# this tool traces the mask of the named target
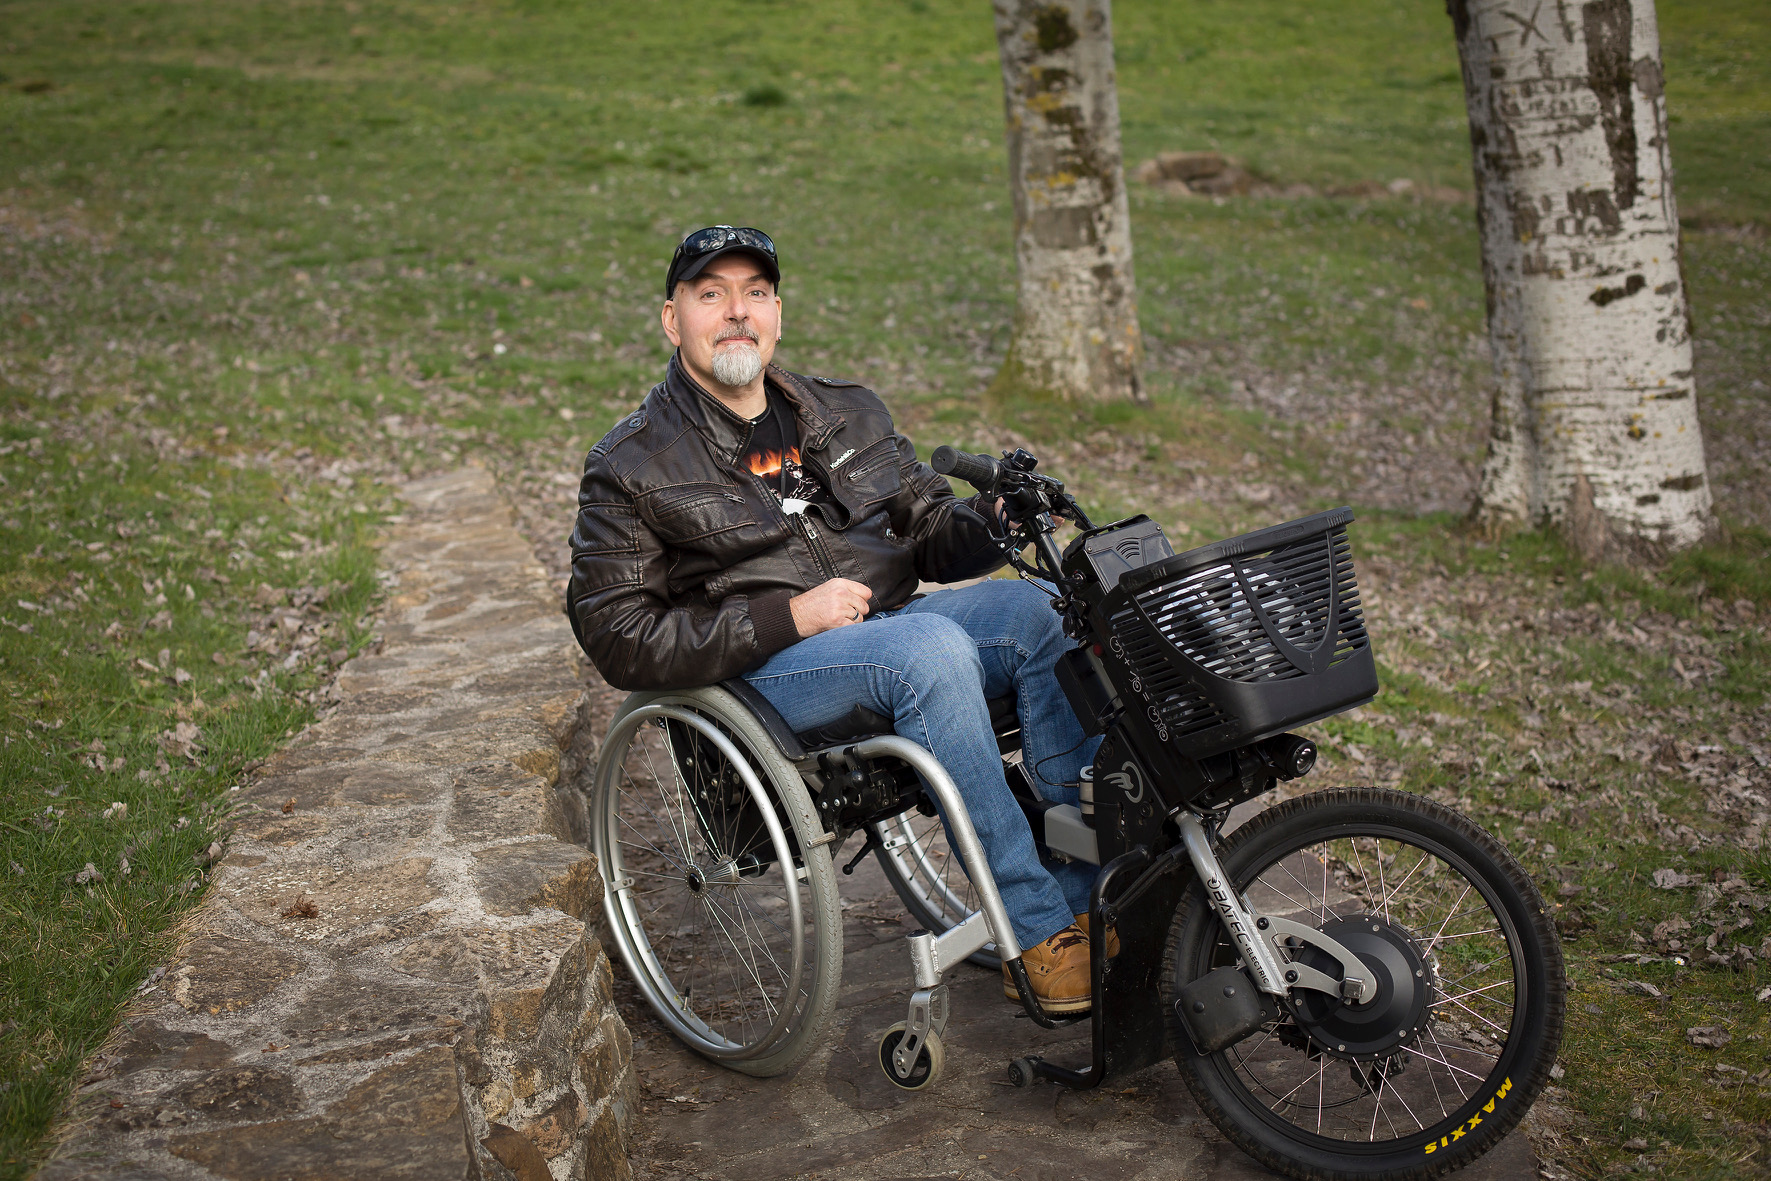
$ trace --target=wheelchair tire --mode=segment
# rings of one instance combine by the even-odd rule
[[[874,826],[879,846],[875,855],[887,878],[911,917],[923,928],[938,936],[962,921],[980,906],[977,893],[963,869],[962,859],[952,849],[940,818],[909,810]],[[1000,969],[1001,960],[991,942],[968,958],[971,963],[992,970]]]
[[[907,1031],[907,1022],[898,1022],[889,1028],[882,1036],[878,1046],[878,1057],[882,1071],[891,1083],[902,1090],[915,1091],[927,1089],[937,1082],[944,1068],[944,1050],[940,1035],[931,1032],[927,1035],[919,1051],[909,1079],[900,1079],[895,1072],[892,1061],[893,1055]]]
[[[611,936],[641,994],[663,1022],[694,1051],[735,1070],[757,1076],[780,1075],[797,1067],[815,1049],[834,1009],[842,968],[842,919],[828,839],[797,769],[781,755],[754,716],[726,691],[713,687],[689,691],[633,694],[616,711],[599,756],[588,799],[591,848],[598,857]]]
[[[1461,814],[1421,797],[1395,791],[1365,788],[1324,791],[1284,802],[1239,828],[1218,851],[1225,871],[1255,909],[1327,930],[1371,967],[1379,993],[1358,1007],[1301,989],[1265,1026],[1218,1053],[1199,1055],[1173,1009],[1177,989],[1213,969],[1241,962],[1197,880],[1172,921],[1161,985],[1177,1062],[1201,1108],[1231,1141],[1265,1165],[1288,1176],[1312,1181],[1435,1178],[1469,1164],[1515,1127],[1546,1084],[1561,1041],[1566,985],[1561,950],[1546,904],[1526,872],[1495,838]],[[1338,977],[1340,967],[1323,953],[1302,947],[1298,959]]]

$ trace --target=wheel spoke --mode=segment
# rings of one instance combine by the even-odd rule
[[[1422,855],[1404,877],[1395,887],[1386,892],[1383,902],[1383,909],[1387,919],[1389,915],[1390,900],[1400,891],[1420,868],[1428,862],[1429,857],[1423,850]]]
[[[1513,985],[1512,979],[1507,979],[1454,995],[1442,997],[1441,1000],[1447,1002],[1456,1002],[1464,998],[1475,997],[1490,989]],[[1505,1003],[1510,1010],[1511,1006],[1510,1002],[1498,1002],[1493,998],[1483,996],[1482,999],[1497,1003]]]
[[[1455,1004],[1475,1019],[1479,1020],[1504,1035],[1507,1030],[1487,1017],[1477,1012],[1461,1002],[1454,999],[1450,1002]]]

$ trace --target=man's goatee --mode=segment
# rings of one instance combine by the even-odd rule
[[[729,387],[744,387],[755,381],[762,372],[763,364],[759,349],[751,342],[737,347],[727,347],[716,345],[711,366],[712,373],[716,380]]]

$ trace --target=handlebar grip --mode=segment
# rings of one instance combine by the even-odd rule
[[[1001,476],[1001,462],[987,456],[959,451],[949,446],[943,445],[935,450],[931,459],[931,465],[936,472],[945,476],[954,476],[985,492],[994,491]]]

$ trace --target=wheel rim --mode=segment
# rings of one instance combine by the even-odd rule
[[[916,811],[905,811],[877,825],[882,855],[889,871],[921,902],[924,913],[916,919],[930,925],[938,934],[960,923],[980,907],[976,891],[964,869],[962,859],[951,849],[941,818],[925,816]],[[996,957],[996,945],[991,941],[971,958]]]
[[[1422,1146],[1474,1130],[1466,1121],[1487,1117],[1519,1051],[1528,983],[1521,934],[1490,883],[1455,851],[1420,833],[1366,823],[1315,838],[1268,857],[1256,873],[1238,876],[1253,908],[1314,926],[1347,928],[1364,918],[1378,940],[1412,939],[1425,1000],[1399,1005],[1388,992],[1368,1003],[1419,1014],[1419,1028],[1385,1046],[1325,1040],[1356,1023],[1336,1020],[1317,1000],[1282,1012],[1280,1018],[1210,1060],[1224,1080],[1242,1093],[1245,1105],[1287,1136],[1340,1152]],[[1194,974],[1238,960],[1223,934],[1203,948]],[[1300,952],[1299,959],[1322,967],[1327,960],[1320,952]]]
[[[605,908],[617,946],[647,1000],[674,1032],[709,1057],[735,1061],[765,1054],[792,1022],[801,1003],[806,941],[801,889],[790,843],[767,790],[726,732],[703,715],[672,705],[650,704],[627,713],[611,730],[599,760],[593,834],[605,887]],[[763,837],[773,858],[758,869]],[[747,823],[762,830],[742,840]]]

